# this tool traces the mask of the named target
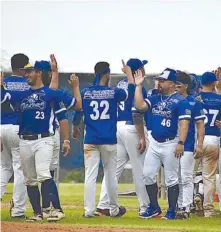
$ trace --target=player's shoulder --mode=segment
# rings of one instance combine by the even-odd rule
[[[160,94],[159,93],[158,89],[154,89],[156,88],[152,89],[149,89],[147,92],[147,96],[152,96]],[[143,87],[142,86],[142,91],[144,88],[145,92],[147,90]]]
[[[9,76],[4,77],[4,82],[27,82],[27,78],[20,76],[13,75],[9,75]]]
[[[117,88],[126,89],[128,88],[128,82],[127,78],[123,78],[125,79],[120,80],[117,85]]]

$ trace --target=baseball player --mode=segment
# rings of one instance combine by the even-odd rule
[[[52,193],[51,188],[51,175],[49,170],[52,158],[54,145],[53,140],[51,136],[54,135],[55,129],[54,123],[55,119],[55,114],[59,122],[64,140],[62,147],[65,151],[65,156],[70,152],[70,142],[69,137],[68,122],[65,115],[66,109],[63,102],[63,96],[58,92],[44,86],[42,82],[42,77],[41,62],[36,61],[34,66],[30,65],[31,64],[26,65],[24,69],[26,73],[28,84],[31,85],[31,89],[18,94],[15,92],[6,92],[2,87],[2,91],[5,96],[2,101],[3,105],[8,99],[16,107],[18,107],[20,111],[20,122],[19,126],[20,148],[21,163],[25,178],[25,182],[27,186],[28,195],[34,212],[34,216],[26,220],[29,221],[41,221],[43,219],[40,201],[40,193],[38,187],[38,182],[41,182],[47,190],[48,195]],[[79,85],[78,78],[75,76],[71,78],[72,86],[76,86],[79,93]],[[75,104],[81,107],[76,100],[74,100]],[[66,101],[73,102],[71,97]],[[51,198],[54,199],[52,194]]]
[[[179,192],[178,178],[179,160],[184,151],[184,145],[186,138],[189,125],[189,121],[191,117],[191,112],[187,103],[182,96],[175,92],[176,71],[171,69],[167,69],[160,75],[154,78],[158,80],[158,86],[159,94],[143,99],[142,94],[142,82],[145,80],[139,70],[136,74],[135,82],[137,86],[135,92],[135,106],[138,110],[145,111],[150,109],[152,113],[151,128],[151,135],[149,138],[149,144],[146,156],[145,157],[143,173],[147,191],[150,199],[150,203],[146,212],[140,215],[141,218],[150,218],[161,214],[161,210],[157,198],[158,186],[157,188],[156,178],[158,171],[162,164],[164,165],[165,183],[168,188],[168,199],[169,207],[165,216],[163,217],[166,219],[176,219],[176,208]]]
[[[54,196],[54,200],[52,203],[51,201],[46,190],[43,185],[41,185],[42,203],[42,209],[43,215],[45,218],[46,216],[48,221],[57,221],[65,217],[65,215],[61,207],[60,202],[59,196],[56,184],[54,180],[54,174],[57,167],[58,166],[60,150],[60,135],[59,124],[57,120],[56,119],[55,125],[55,129],[56,127],[55,133],[52,137],[54,142],[54,148],[51,165],[50,166],[50,171],[52,178],[51,183]],[[50,63],[47,61],[41,61],[43,71],[42,75],[42,79],[45,86],[51,86],[53,82],[53,89],[58,89],[58,72],[57,63],[55,57],[53,56]],[[71,108],[73,104],[73,101],[70,106],[66,105],[65,105],[67,109]],[[51,203],[53,207],[52,209],[51,207]]]
[[[203,142],[205,133],[204,122],[205,117],[204,112],[202,107],[202,103],[196,101],[193,97],[188,95],[190,89],[192,84],[191,77],[187,74],[183,72],[179,72],[176,76],[176,91],[181,95],[186,98],[189,103],[190,108],[192,113],[188,132],[186,140],[184,146],[184,154],[180,159],[179,182],[179,190],[178,207],[179,209],[177,213],[177,218],[184,219],[188,219],[190,212],[190,207],[193,202],[193,180],[194,158],[194,149],[195,149],[195,159],[202,157],[203,153]],[[196,150],[195,148],[195,125],[197,129],[197,141]]]
[[[221,117],[221,96],[215,93],[215,83],[217,79],[214,73],[209,72],[205,72],[201,77],[202,91],[197,95],[196,99],[203,102],[203,106],[206,117],[205,122],[204,120],[205,126],[205,135],[203,147],[205,151],[202,160],[202,168],[204,191],[204,200],[203,204],[204,214],[205,217],[210,217],[214,215],[214,207],[213,202],[215,191],[215,186],[216,172],[218,164],[219,153],[220,131],[219,127],[216,125],[216,121],[220,121]]]
[[[17,134],[19,129],[19,114],[8,107],[7,112],[4,112],[2,108],[1,113],[1,136],[2,146],[3,150],[1,154],[1,199],[5,192],[6,187],[14,171],[13,202],[10,216],[13,218],[25,218],[25,205],[27,197],[27,191],[26,187],[24,183],[24,176],[21,167],[19,149],[19,138]],[[12,75],[4,78],[4,85],[7,90],[16,91],[24,91],[30,88],[24,76],[24,72],[19,70],[21,68],[25,66],[29,62],[29,58],[25,55],[20,53],[12,56],[11,61]]]
[[[89,218],[95,216],[96,207],[95,206],[96,186],[96,182],[100,160],[103,162],[104,174],[108,197],[111,217],[120,217],[126,213],[125,207],[118,205],[117,188],[116,166],[117,164],[117,150],[116,146],[117,142],[116,132],[117,128],[117,104],[129,98],[133,97],[134,90],[133,77],[130,69],[127,65],[123,67],[128,79],[128,91],[121,88],[108,87],[110,76],[110,70],[108,62],[98,62],[94,67],[96,78],[93,86],[82,90],[83,111],[85,127],[84,148],[85,176],[85,185],[84,200],[85,210],[84,217]],[[76,126],[76,122],[73,122],[73,134],[75,134]]]
[[[133,178],[135,186],[135,190],[138,197],[139,202],[140,206],[140,213],[144,213],[146,211],[149,201],[145,186],[143,180],[143,176],[142,174],[144,157],[145,155],[147,132],[144,128],[143,118],[143,114],[137,112],[132,115],[131,109],[133,105],[133,99],[129,98],[125,101],[121,102],[118,106],[117,138],[117,169],[116,171],[117,179],[119,179],[123,171],[126,164],[130,161],[132,168]],[[96,213],[101,215],[110,216],[109,207],[108,196],[106,188],[105,178],[103,178],[99,202],[97,208]],[[148,62],[137,59],[128,59],[127,65],[131,68],[133,75],[138,69],[142,70],[142,74],[145,75],[144,65]],[[123,89],[128,90],[128,80],[129,79],[125,78],[118,83],[117,87]],[[145,88],[142,89],[144,98],[147,96]]]
[[[220,144],[219,159],[219,206],[221,212],[221,137],[220,140]],[[221,67],[219,67],[216,71],[215,73],[217,77],[218,80],[216,86],[216,93],[220,95],[221,95]],[[220,122],[216,121],[216,125],[220,128],[221,128]]]

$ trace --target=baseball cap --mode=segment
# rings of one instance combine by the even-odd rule
[[[217,79],[217,78],[215,74],[211,72],[205,72],[201,77],[201,84],[203,85],[207,85],[212,83],[218,80]]]
[[[158,76],[154,77],[154,79],[159,80],[163,80],[176,82],[176,71],[172,69],[168,68],[167,68]]]
[[[19,70],[34,70],[47,71],[51,71],[51,66],[49,62],[47,61],[43,61],[44,60],[40,61],[36,61],[34,65],[33,65],[29,63]]]
[[[183,72],[180,72],[176,73],[176,82],[179,82],[185,85],[188,85],[188,88],[191,88],[192,86],[192,81],[190,75],[186,74],[188,73]]]
[[[148,62],[149,61],[145,60],[142,61],[136,58],[132,58],[127,61],[127,66],[128,66],[130,67],[132,72],[133,72],[143,67],[144,67],[144,64],[145,66]]]

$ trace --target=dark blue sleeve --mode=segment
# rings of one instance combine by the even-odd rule
[[[190,120],[191,118],[191,113],[192,115],[191,108],[189,102],[185,100],[181,100],[178,104],[177,109],[178,119],[181,120]]]
[[[60,90],[57,90],[60,95],[61,98],[64,104],[67,109],[68,110],[75,106],[76,102],[76,99],[72,96],[68,94],[64,91]]]
[[[62,96],[60,94],[56,94],[55,96],[54,103],[54,108],[55,114],[58,120],[62,120],[65,119],[67,110],[65,104],[64,104]]]
[[[194,120],[196,121],[201,120],[205,120],[206,117],[203,109],[203,104],[201,102],[197,101],[196,101],[193,113]]]
[[[135,89],[135,85],[130,83],[129,85],[128,83],[128,90],[127,90],[120,88],[115,88],[115,95],[118,102],[125,101],[129,98],[133,98],[134,96]]]

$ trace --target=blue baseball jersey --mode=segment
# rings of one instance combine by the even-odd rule
[[[118,121],[131,121],[129,122],[133,123],[132,114],[131,108],[132,109],[134,105],[134,93],[133,96],[132,96],[125,101],[121,101],[118,105]],[[117,84],[117,88],[126,89],[124,90],[128,91],[128,82],[127,78],[126,78],[122,80]],[[145,89],[143,86],[142,91],[143,97],[146,98],[147,96],[147,94]]]
[[[190,120],[191,116],[191,111],[190,111],[188,102],[182,96],[177,93],[175,93],[169,96],[156,95],[147,97],[145,100],[152,114],[151,127],[151,133],[153,138],[157,140],[164,139],[166,139],[170,137],[176,137],[178,134],[178,121],[181,120]]]
[[[12,75],[4,78],[4,87],[6,90],[13,91],[25,91],[29,89],[30,87],[27,82],[27,79],[23,77],[19,76]],[[11,124],[18,125],[19,123],[19,112],[11,110],[11,111],[4,112],[4,110],[1,110],[1,124]]]
[[[188,132],[184,146],[184,151],[188,151],[192,152],[194,151],[195,143],[195,123],[200,120],[204,120],[205,118],[205,116],[202,104],[201,102],[195,100],[194,97],[190,96],[187,96],[186,100],[188,101],[191,112],[191,118],[189,126]]]
[[[151,126],[152,114],[150,110],[145,114],[145,118],[144,119],[146,123],[147,130],[151,130]],[[150,89],[147,93],[148,98],[150,96],[158,95],[157,94],[159,93],[158,89]]]
[[[30,89],[22,92],[12,91],[5,91],[5,94],[10,94],[10,97],[8,98],[12,104],[15,110],[19,110],[19,134],[22,135],[47,133],[47,132],[53,135],[55,131],[55,119],[61,120],[66,119],[66,108],[63,101],[64,100],[64,96],[60,93],[47,87],[43,87],[39,89]],[[67,102],[71,102],[74,100],[71,98],[69,99],[65,99]]]
[[[123,89],[117,88],[113,88],[105,86],[94,86],[87,88],[83,89],[81,93],[82,97],[83,113],[84,115],[85,131],[84,144],[116,144],[117,142],[116,134],[117,128],[116,129],[117,119],[117,111],[118,103],[127,99],[127,97],[131,97],[131,93],[134,93],[134,85],[129,84],[128,87],[128,92]]]
[[[220,137],[220,129],[215,125],[215,121],[217,120],[221,120],[221,95],[211,92],[199,92],[201,93],[197,94],[195,98],[203,103],[203,107],[206,117],[204,121],[205,125],[205,135],[209,135],[216,136]]]

